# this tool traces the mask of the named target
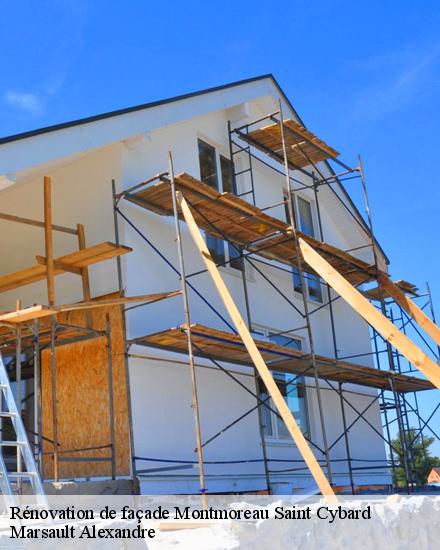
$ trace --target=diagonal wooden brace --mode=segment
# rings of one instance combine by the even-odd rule
[[[308,444],[292,413],[288,407],[249,331],[222,278],[218,269],[214,262],[186,201],[181,193],[177,191],[177,199],[181,208],[192,238],[198,249],[217,290],[259,374],[269,393],[297,447],[316,482],[321,492],[330,503],[336,503],[337,499],[331,486]]]
[[[440,367],[433,361],[417,346],[380,312],[357,290],[318,253],[300,237],[299,244],[304,259],[335,291],[373,327],[429,379],[440,390]]]
[[[387,295],[391,296],[408,314],[440,347],[440,329],[416,304],[395,284],[383,273],[379,273],[378,280],[380,285]]]

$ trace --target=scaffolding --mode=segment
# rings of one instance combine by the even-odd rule
[[[319,476],[321,469],[332,493],[335,485],[332,466],[343,462],[352,494],[357,490],[355,474],[362,471],[393,472],[403,466],[408,493],[418,485],[412,448],[427,432],[439,438],[429,423],[440,407],[440,402],[426,419],[420,415],[418,393],[439,387],[428,364],[428,380],[413,375],[424,366],[406,356],[381,330],[371,323],[372,352],[340,356],[334,305],[341,297],[306,254],[309,248],[353,289],[362,287],[362,296],[370,301],[380,317],[389,319],[400,335],[412,330],[438,361],[440,353],[439,338],[430,291],[422,293],[408,281],[391,282],[380,260],[381,255],[374,233],[362,163],[353,168],[338,159],[339,153],[297,122],[283,117],[281,101],[277,112],[235,128],[228,122],[228,141],[235,190],[240,177],[248,182],[241,194],[221,193],[187,173],[175,174],[170,153],[168,170],[119,193],[112,180],[115,243],[106,242],[86,247],[84,226],[72,228],[52,224],[51,183],[47,176],[44,182],[44,222],[0,213],[0,219],[45,229],[45,257],[37,256],[37,265],[0,278],[0,293],[39,281],[46,282],[48,304],[22,308],[19,301],[15,310],[0,313],[0,345],[11,380],[17,381],[17,403],[23,400],[20,381],[28,377],[34,380],[34,428],[31,434],[40,474],[44,477],[44,461],[51,460],[55,482],[60,478],[59,462],[109,462],[111,479],[116,478],[113,366],[113,336],[108,312],[103,327],[96,327],[91,314],[95,309],[116,306],[128,310],[179,295],[183,296],[184,324],[125,342],[124,357],[127,378],[127,361],[133,344],[188,355],[191,379],[197,460],[185,461],[134,456],[130,419],[130,455],[133,475],[179,470],[198,463],[202,499],[209,490],[206,482],[203,449],[251,414],[257,412],[262,458],[231,460],[229,464],[257,462],[263,464],[267,492],[271,491],[271,475],[285,473],[294,476],[313,471]],[[252,354],[244,340],[254,331],[250,296],[244,267],[241,274],[247,326],[239,330],[240,318],[231,323],[192,282],[200,275],[210,272],[209,253],[201,252],[207,268],[187,274],[180,225],[181,221],[192,222],[195,239],[198,229],[230,243],[243,266],[248,265],[301,318],[301,325],[280,330],[279,335],[307,337],[308,351],[251,338]],[[65,449],[58,439],[56,348],[94,338],[105,338],[107,355],[108,424],[110,440],[105,446]],[[197,357],[205,359],[254,398],[255,405],[205,440],[200,427],[196,361]],[[120,219],[181,279],[181,290],[130,297],[125,296],[121,257],[132,250],[120,244]],[[272,405],[271,396],[262,397],[259,392],[260,380],[267,384],[266,370],[291,374],[287,394],[301,387],[315,391],[323,443],[308,435],[296,433],[295,420]],[[326,242],[318,193],[324,186],[369,240],[368,244],[345,251]],[[173,216],[179,262],[176,266],[121,208],[122,202],[164,216]],[[288,424],[303,452],[300,460],[271,458],[266,447],[262,412],[264,408]],[[285,178],[287,195],[282,203],[257,208],[254,169],[257,162]],[[109,298],[91,299],[88,266],[114,257],[117,263],[118,294]],[[369,460],[354,456],[349,431],[361,420],[386,443],[388,459]],[[297,193],[303,188],[314,194],[319,237],[302,232],[294,205]],[[47,349],[50,357],[52,438],[45,437],[42,426],[41,352]],[[81,277],[83,296],[81,303],[59,305],[56,300],[54,278],[65,272]],[[312,321],[318,312],[328,311],[334,356],[323,356],[316,352]],[[335,392],[339,400],[343,431],[330,441],[322,395]],[[225,331],[201,325],[191,319],[189,292],[194,293],[224,325]],[[55,259],[53,252],[52,234],[55,230],[76,237],[78,250]],[[364,222],[341,183],[346,180],[361,181],[368,223]],[[266,273],[268,269],[295,275],[299,283],[290,294],[283,292]],[[225,364],[243,365],[252,369],[256,389],[251,390]],[[312,306],[306,290],[312,276],[324,292],[322,303]],[[379,402],[383,428],[379,430],[367,418],[368,411]],[[84,322],[75,324],[64,321],[62,315],[74,311],[84,311]],[[282,204],[287,209],[287,223],[270,215],[268,211]],[[349,394],[372,398],[361,410],[349,400]],[[143,469],[136,466],[139,461],[166,463],[163,467]],[[356,358],[373,356],[375,368],[356,364]],[[342,440],[346,458],[332,458],[332,451]],[[346,387],[351,383],[378,391],[375,395]],[[107,451],[105,456],[78,456],[79,452]],[[370,251],[371,263],[352,253]],[[246,167],[237,169],[237,158],[248,161]],[[301,306],[291,297],[300,288]],[[419,326],[437,343],[435,347],[426,339]],[[393,443],[393,432],[398,433],[399,449]],[[415,303],[424,298],[429,300],[419,308]],[[347,410],[356,416],[348,422]],[[378,284],[365,290],[364,284]],[[215,269],[230,261],[216,263]],[[278,462],[286,467],[274,469]],[[431,317],[423,313],[429,307]],[[307,455],[309,449],[318,457]]]
[[[113,481],[117,476],[116,453],[116,432],[114,408],[114,336],[112,332],[111,309],[134,303],[144,305],[180,295],[179,291],[127,297],[122,294],[91,298],[88,266],[129,253],[131,249],[122,245],[106,242],[86,247],[85,229],[81,223],[74,228],[52,224],[51,177],[44,177],[44,221],[36,220],[1,212],[0,219],[15,224],[22,224],[43,229],[45,234],[45,256],[36,256],[36,265],[15,272],[0,276],[0,292],[17,290],[26,285],[44,280],[47,290],[47,305],[22,306],[21,300],[17,300],[15,310],[0,312],[0,351],[5,360],[9,382],[15,382],[15,399],[19,413],[22,417],[22,404],[33,397],[33,430],[28,425],[27,430],[41,479],[60,480],[60,463],[109,463],[109,475]],[[108,424],[109,442],[103,445],[67,448],[60,441],[58,433],[59,424],[57,374],[57,350],[94,339],[105,339],[105,369],[103,393],[108,396],[108,409],[102,420],[103,424]],[[83,297],[82,301],[66,304],[57,303],[54,279],[64,273],[74,274],[80,277]],[[51,410],[46,422],[51,424],[51,437],[46,436],[43,429],[42,392],[42,353],[49,354],[50,391],[45,392]],[[53,231],[75,237],[79,249],[57,258],[53,257]],[[27,395],[22,395],[22,381],[33,379],[33,391]],[[22,471],[21,459],[18,450],[16,457],[7,456],[8,464],[16,464],[18,473]],[[7,422],[3,419],[1,426],[2,456],[8,430]],[[93,316],[96,312],[103,312],[103,322]],[[69,314],[76,315],[77,323],[69,322]],[[19,483],[15,489],[19,494],[23,489],[24,483]],[[73,360],[72,366],[79,368],[79,360]]]
[[[428,423],[440,407],[440,402],[425,421],[419,413],[417,392],[433,389],[439,384],[413,375],[415,368],[401,369],[405,359],[400,350],[392,348],[388,337],[372,327],[372,351],[341,358],[338,348],[333,304],[341,298],[323,276],[318,281],[327,296],[319,306],[311,307],[307,294],[306,280],[320,275],[306,260],[302,242],[314,250],[355,288],[377,282],[377,287],[360,290],[376,309],[406,334],[408,329],[415,330],[438,361],[438,334],[430,292],[421,294],[416,286],[406,281],[391,282],[379,259],[379,246],[375,238],[361,158],[354,169],[338,159],[339,153],[295,121],[284,119],[280,102],[278,111],[238,127],[228,122],[229,147],[235,193],[220,192],[185,172],[174,175],[171,154],[169,170],[117,194],[113,185],[115,232],[118,239],[120,218],[180,277],[184,298],[185,324],[167,330],[132,339],[127,344],[161,349],[189,355],[195,420],[197,461],[135,457],[136,461],[151,461],[169,464],[162,468],[138,469],[143,474],[179,469],[198,461],[202,496],[207,492],[204,470],[203,449],[254,411],[258,411],[262,458],[255,460],[230,460],[231,464],[243,462],[260,462],[264,464],[266,488],[270,493],[271,473],[286,472],[295,476],[309,469],[302,459],[292,467],[274,470],[271,465],[278,462],[293,464],[296,460],[272,459],[267,453],[261,412],[264,407],[280,417],[267,398],[261,398],[258,391],[259,374],[233,324],[221,314],[192,282],[195,277],[207,272],[208,268],[191,273],[185,272],[179,222],[189,220],[182,212],[182,197],[198,227],[210,235],[228,242],[235,249],[234,258],[250,266],[303,319],[304,325],[278,332],[287,335],[307,334],[308,352],[298,352],[289,347],[256,340],[256,346],[270,370],[293,374],[288,393],[299,385],[312,388],[316,392],[322,435],[322,446],[306,436],[307,444],[319,454],[318,463],[325,469],[329,483],[333,486],[332,463],[344,462],[352,494],[356,491],[354,473],[364,471],[392,472],[394,482],[397,468],[403,466],[408,493],[421,482],[416,478],[412,447],[428,431],[439,439]],[[203,441],[200,427],[194,355],[206,359],[255,398],[255,406]],[[344,251],[326,242],[319,203],[319,191],[324,185],[368,238],[369,244]],[[154,243],[154,237],[147,236],[120,207],[123,200],[159,215],[174,217],[180,265],[176,267]],[[257,208],[253,169],[254,163],[260,163],[284,177],[288,194],[283,203],[288,213],[287,224],[266,213],[280,204]],[[352,455],[350,429],[359,421],[365,422],[384,442],[389,452],[386,460],[363,460]],[[314,195],[318,219],[319,239],[301,232],[294,205],[295,194],[302,189],[310,189]],[[319,356],[315,350],[311,317],[323,308],[328,309],[333,345],[333,357]],[[343,430],[334,441],[329,441],[321,395],[326,392],[336,392],[340,401]],[[226,326],[227,332],[190,322],[188,292],[193,292]],[[263,272],[266,267],[291,274],[294,269],[299,277],[302,309]],[[360,180],[364,197],[368,223],[364,222],[341,182],[353,179]],[[223,363],[249,366],[254,369],[255,391],[251,391]],[[253,329],[247,279],[242,268],[243,291],[248,331]],[[376,402],[381,406],[382,430],[378,430],[365,416]],[[372,397],[367,406],[360,411],[347,397],[350,393]],[[346,459],[331,459],[331,451],[341,439],[345,445]],[[376,396],[346,388],[348,382],[378,389]],[[374,358],[375,368],[362,366],[349,361],[366,355]],[[368,249],[375,261],[367,263],[351,253]],[[437,350],[433,349],[419,330],[419,326],[437,341]],[[247,176],[248,187],[237,193],[237,178]],[[393,443],[393,424],[397,426],[400,450]],[[247,167],[236,168],[236,157],[247,158]],[[426,296],[429,301],[420,308],[414,303]],[[347,409],[355,414],[354,420],[347,422]],[[307,177],[308,184],[295,176],[299,173]],[[416,433],[410,428],[414,418],[417,424]],[[429,305],[432,320],[423,312]],[[334,171],[330,161],[338,166],[339,172]],[[304,376],[310,377],[314,383],[308,384]],[[230,261],[216,263],[220,268]]]

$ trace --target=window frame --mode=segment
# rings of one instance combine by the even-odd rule
[[[268,444],[285,445],[294,445],[290,435],[286,436],[280,436],[278,428],[278,417],[270,410],[265,407],[260,410],[267,412],[270,423],[270,434],[265,433],[265,426],[262,427],[265,440]],[[311,427],[308,403],[307,386],[306,388],[305,376],[301,376],[295,386],[303,384],[303,398],[304,408],[302,412],[305,418],[306,430],[302,432],[307,436],[310,436]],[[252,333],[258,336],[262,336],[272,343],[270,336],[276,336],[279,331],[258,325],[253,327]],[[307,348],[305,338],[292,333],[287,333],[283,336],[294,339],[300,343],[300,350],[305,351]],[[273,376],[276,383],[281,382],[289,383],[286,379],[288,373],[274,371]],[[261,387],[268,397],[266,389],[260,378],[258,382],[262,385],[259,388],[259,396],[262,396]],[[269,404],[272,408],[276,408],[269,396]],[[292,389],[293,385],[288,389]]]
[[[324,301],[322,293],[322,281],[320,277],[308,272],[304,272],[304,276],[306,280],[307,292],[307,298],[310,302],[315,303],[323,304]],[[296,219],[301,227],[301,218],[298,198],[309,204],[310,210],[313,233],[311,237],[316,238],[316,229],[317,221],[316,204],[314,200],[306,196],[302,193],[295,192],[293,196],[294,210]],[[299,279],[299,275],[295,267],[293,267],[292,274],[294,292],[301,294],[302,292],[301,285],[301,281],[297,282],[295,281]],[[317,288],[319,288],[319,298],[314,297],[310,292],[310,290],[312,279],[309,278],[313,276],[313,283],[316,277]],[[284,201],[288,200],[288,192],[285,187],[283,190],[283,197]],[[288,216],[287,201],[285,205],[286,222],[290,223]],[[299,227],[300,231],[306,234],[303,230]]]
[[[233,170],[234,170],[233,162],[225,152],[224,148],[215,143],[205,136],[197,135],[197,146],[199,170],[199,175],[202,182],[200,159],[200,143],[212,148],[215,154],[216,178],[217,185],[216,189],[219,193],[228,192],[238,195],[237,183],[234,180]],[[220,257],[216,254],[215,261],[222,264],[219,268],[225,269],[229,272],[235,274],[245,273],[245,267],[243,259],[235,258],[231,253],[231,247],[234,247],[235,245],[224,239],[213,237],[223,244],[223,251],[222,260],[218,261]],[[231,179],[232,191],[224,190],[223,171],[222,159],[230,163],[231,173]],[[208,240],[208,235],[205,231],[205,240]],[[234,264],[238,260],[240,266]]]

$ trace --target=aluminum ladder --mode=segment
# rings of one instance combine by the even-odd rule
[[[43,486],[26,432],[10,383],[7,371],[0,352],[0,421],[9,417],[16,435],[16,441],[3,440],[3,430],[0,431],[0,490],[7,506],[17,505],[17,491],[21,486],[23,480],[29,480],[32,490],[31,495],[35,496],[36,504],[43,506],[47,506],[46,495],[45,497]],[[3,454],[4,447],[15,447],[17,450],[17,471],[8,471]]]

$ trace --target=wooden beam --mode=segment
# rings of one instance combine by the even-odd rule
[[[49,306],[55,305],[55,282],[54,278],[55,270],[54,266],[53,249],[52,222],[51,188],[51,178],[47,176],[44,176],[44,221],[46,261],[46,276],[48,300]]]
[[[419,326],[423,328],[428,335],[440,346],[440,329],[416,304],[395,284],[384,274],[382,272],[378,277],[379,283],[383,290],[397,302],[412,318]]]
[[[5,323],[20,323],[25,322],[39,318],[57,314],[63,312],[92,309],[103,307],[108,307],[116,305],[124,305],[130,303],[152,303],[164,299],[173,297],[181,294],[181,291],[172,291],[167,292],[127,297],[122,297],[106,299],[100,299],[56,306],[49,308],[44,305],[37,305],[12,311],[4,311],[0,312],[0,322]]]
[[[68,264],[54,258],[53,263],[55,271],[59,271],[68,272],[78,275],[82,276],[82,268],[77,267],[73,265]],[[44,256],[36,255],[35,257],[37,264],[47,266],[47,261]]]
[[[10,221],[42,228],[45,228],[45,223],[40,221],[0,212],[0,219],[7,221]],[[77,231],[74,229],[68,227],[52,224],[52,230],[69,234],[73,235],[77,235]]]
[[[405,335],[381,313],[356,289],[306,242],[300,238],[299,243],[305,261],[339,294],[373,327],[429,379],[440,390],[440,368]]]
[[[332,502],[337,502],[334,492],[324,473],[316,459],[295,419],[273,378],[244,321],[227,288],[212,258],[200,231],[182,194],[177,191],[177,197],[192,238],[198,249],[219,294],[246,348],[287,428],[318,486],[321,492]]]
[[[81,269],[82,283],[83,293],[83,297],[84,301],[88,301],[91,299],[90,284],[88,271],[88,267],[86,266]],[[86,244],[84,226],[81,224],[77,224],[78,240],[79,249],[83,251],[86,247]]]
[[[0,322],[15,323],[20,323],[39,318],[51,315],[57,313],[57,311],[53,309],[48,308],[42,305],[34,306],[10,312],[0,315]]]
[[[54,259],[55,265],[60,265],[66,268],[59,269],[55,268],[55,275],[63,274],[68,267],[69,272],[74,268],[80,269],[86,265],[90,265],[131,252],[131,248],[109,242],[103,242],[81,250],[75,251]],[[46,270],[45,265],[37,265],[4,275],[0,275],[0,293],[46,279]]]
[[[90,284],[88,268],[89,267],[85,266],[81,268],[82,287],[83,295],[83,301],[90,301],[91,299]],[[78,240],[78,245],[80,250],[84,250],[86,247],[85,233],[83,224],[77,224]],[[88,309],[85,314],[86,318],[86,324],[88,328],[92,328],[92,314]]]
[[[152,303],[164,299],[173,297],[181,294],[181,291],[173,291],[167,292],[127,297],[123,297],[107,299],[98,299],[69,304],[60,305],[55,308],[57,312],[71,311],[96,308],[117,305],[124,305],[130,303]]]

